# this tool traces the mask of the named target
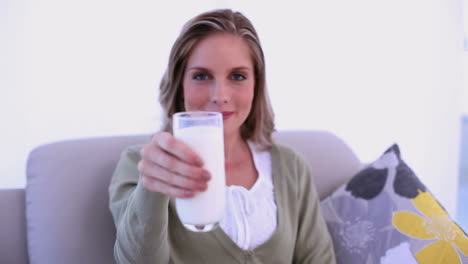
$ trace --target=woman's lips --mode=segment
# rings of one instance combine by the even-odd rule
[[[232,116],[233,112],[222,112],[223,120],[226,120]]]

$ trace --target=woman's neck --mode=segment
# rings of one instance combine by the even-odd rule
[[[249,146],[246,140],[242,139],[243,138],[239,135],[236,137],[225,137],[225,163],[226,181],[226,185],[229,186],[233,185],[242,186],[249,190],[255,183],[258,178],[258,174],[253,160],[253,154],[250,150]]]
[[[249,147],[246,141],[241,138],[240,134],[236,134],[238,135],[233,135],[229,137],[227,135],[224,139],[225,160],[226,168],[234,166],[237,164],[241,163],[250,157],[250,152]]]

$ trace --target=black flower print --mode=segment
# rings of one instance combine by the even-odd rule
[[[400,159],[399,164],[396,169],[397,169],[394,182],[393,184],[395,192],[401,196],[411,199],[415,198],[419,194],[418,190],[425,192],[426,188],[411,169],[404,161]]]
[[[368,200],[375,198],[382,190],[385,185],[387,179],[388,173],[388,169],[376,169],[372,167],[369,167],[362,170],[351,179],[348,183],[346,187],[346,191],[350,191],[353,196],[357,198],[362,198]]]
[[[413,199],[419,194],[418,190],[422,191],[426,191],[426,188],[411,169],[401,158],[400,150],[397,144],[394,144],[377,160],[369,166],[358,173],[349,181],[346,187],[346,191],[349,191],[354,197],[369,200],[374,198],[380,194],[384,188],[386,182],[389,177],[390,170],[388,169],[394,168],[395,174],[393,181],[393,186],[395,193],[406,198]]]

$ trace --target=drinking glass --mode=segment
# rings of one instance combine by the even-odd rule
[[[175,137],[183,142],[193,149],[202,159],[204,163],[203,167],[209,171],[211,176],[206,191],[197,193],[193,198],[186,199],[180,198],[176,198],[176,210],[181,221],[187,229],[196,232],[207,232],[212,230],[217,227],[225,212],[225,197],[226,187],[224,161],[224,150],[223,121],[222,114],[217,112],[181,112],[173,115],[173,133]]]

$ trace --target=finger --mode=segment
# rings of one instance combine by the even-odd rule
[[[210,175],[208,170],[200,167],[196,167],[183,162],[175,157],[168,155],[159,155],[154,160],[155,164],[163,168],[166,168],[168,171],[194,179],[206,180],[210,179]]]
[[[170,171],[170,172],[186,176],[193,179],[203,179],[207,180],[211,178],[209,171],[204,168],[194,166],[183,161],[174,156],[167,152],[162,149],[154,149],[154,146],[148,145],[142,149],[141,154],[143,163],[147,158],[150,162],[141,164],[149,167],[153,166],[148,163],[154,163],[160,167]]]
[[[154,192],[158,192],[167,195],[171,197],[180,198],[193,198],[196,193],[194,191],[176,187],[165,183],[156,179],[142,175],[142,178],[141,178],[143,186],[147,189]]]
[[[170,185],[181,188],[196,191],[205,191],[207,187],[207,180],[204,178],[197,178],[195,179],[180,175],[166,169],[156,164],[142,161],[138,164],[138,168],[141,174],[148,177],[158,179],[158,180]]]
[[[160,147],[167,152],[180,159],[186,162],[198,166],[203,166],[203,161],[199,155],[188,146],[184,143],[182,141],[178,140],[172,135],[166,132],[156,134],[153,138],[153,141]]]

